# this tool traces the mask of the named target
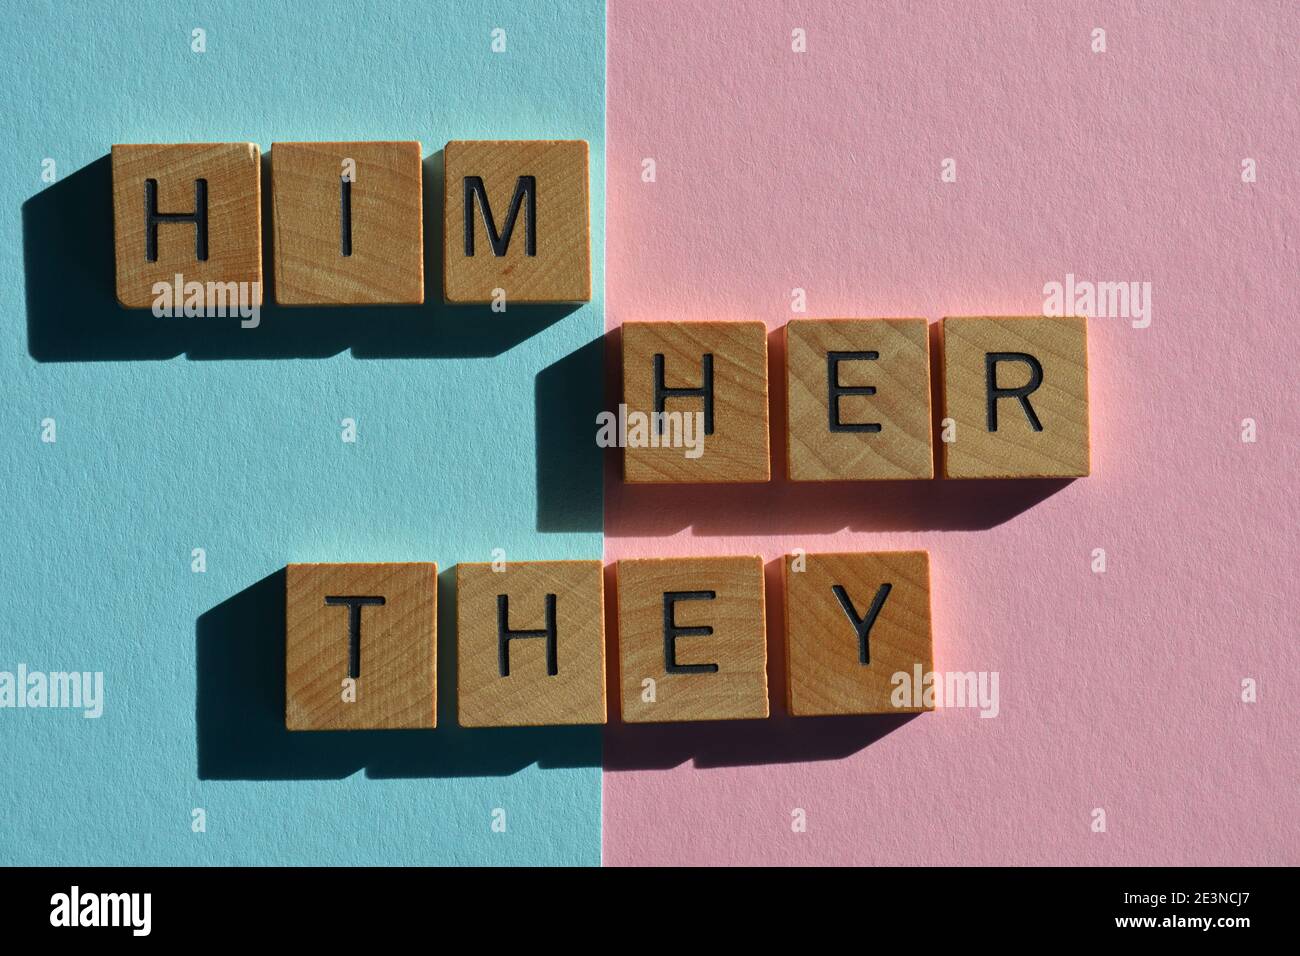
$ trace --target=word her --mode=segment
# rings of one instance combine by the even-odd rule
[[[1090,469],[1087,339],[1085,317],[946,317],[941,323],[943,475],[949,478],[1062,478],[1088,476]],[[786,474],[791,481],[930,479],[934,477],[929,331],[926,319],[794,319],[783,328],[786,411]],[[652,440],[664,433],[669,415],[685,410],[703,413],[704,453],[685,457],[666,441],[626,441],[623,457],[624,480],[630,483],[763,482],[770,480],[767,330],[757,321],[627,322],[622,327],[623,385],[619,419],[648,421]]]
[[[276,303],[284,305],[422,304],[424,300],[424,169],[420,142],[274,143],[270,153]],[[231,301],[231,290],[251,290],[252,303],[241,302],[247,321],[249,305],[262,305],[262,165],[259,147],[252,143],[113,145],[112,164],[117,298],[124,307],[162,309],[165,314],[208,314],[209,298],[219,293]],[[588,143],[576,141],[452,141],[443,150],[445,201],[443,209],[443,297],[450,303],[545,303],[590,301],[591,287]],[[173,287],[184,290],[184,312]]]
[[[293,564],[286,571],[286,727],[295,730],[434,728],[437,714],[437,567],[430,563]],[[457,722],[464,727],[601,724],[607,721],[604,568],[599,560],[458,564],[456,571]],[[624,560],[616,565],[619,697],[624,723],[695,721],[769,717],[767,631],[763,561],[755,556]],[[933,672],[928,553],[920,552],[794,554],[783,559],[786,698],[791,715],[915,713],[934,709],[935,693],[918,686]],[[899,694],[899,674],[916,675],[917,693]]]

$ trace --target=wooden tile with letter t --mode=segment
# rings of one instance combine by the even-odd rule
[[[726,557],[622,560],[617,565],[619,667],[622,721],[629,723],[695,721],[767,717],[769,713],[766,667],[766,644],[763,565],[759,557]]]
[[[943,441],[944,473],[949,478],[1060,478],[1088,476],[1090,469],[1088,369],[1086,319],[1082,317],[964,317],[943,319],[943,379],[945,430],[953,433]]]
[[[694,321],[690,322],[631,322],[622,324],[623,404],[619,417],[620,438],[624,441],[624,481],[637,483],[765,482],[770,479],[766,328],[758,321]]]
[[[260,151],[253,143],[113,145],[111,154],[117,299],[126,308],[151,308],[159,298],[156,283],[174,289],[179,275],[183,300],[173,292],[166,301],[179,312],[190,294],[184,287],[191,282],[202,283],[205,307],[217,295],[232,308],[262,304],[261,194]],[[210,282],[221,285],[210,297]]]
[[[603,569],[601,560],[510,562],[497,571],[492,564],[462,563],[457,566],[457,672],[459,724],[464,727],[599,724],[606,723],[604,632]]]
[[[290,564],[286,570],[286,725],[289,730],[432,728],[436,722],[436,635],[437,569],[433,563],[381,563],[373,564]]]
[[[924,552],[793,554],[784,560],[787,699],[792,716],[905,713],[934,709],[924,705],[924,688],[933,668],[928,555]]]
[[[420,142],[307,142],[273,143],[271,152],[276,302],[288,305],[421,304],[424,298],[423,257],[422,165]]]
[[[444,251],[444,298],[451,303],[573,303],[591,300],[591,270],[588,143],[580,140],[564,141],[452,141],[445,146]]]
[[[928,479],[933,477],[932,426],[930,410],[929,351],[928,325],[925,319],[830,319],[792,320],[785,328],[787,407],[787,473],[791,481],[898,479]]]

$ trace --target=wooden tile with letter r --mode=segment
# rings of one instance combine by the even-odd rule
[[[590,203],[588,145],[584,140],[540,141],[451,141],[445,146],[444,251],[444,299],[451,303],[534,303],[573,303],[591,300]]]
[[[630,483],[766,482],[770,477],[766,328],[760,321],[692,321],[688,322],[627,322],[621,326],[623,365],[623,405],[619,417],[619,437],[625,445],[623,456],[624,480]]]
[[[432,728],[436,723],[436,636],[437,568],[433,563],[378,563],[370,564],[290,564],[286,570],[286,725],[289,730]]]
[[[1085,317],[955,317],[942,320],[943,350],[944,415],[954,433],[943,441],[944,473],[948,478],[1063,478],[1088,476],[1090,469],[1087,333]]]
[[[464,727],[593,724],[606,723],[604,632],[603,566],[600,560],[506,562],[499,571],[484,563],[460,563],[457,567],[457,672],[459,724]]]
[[[924,688],[933,668],[928,554],[924,552],[792,554],[784,559],[787,702],[792,716],[905,713],[933,710],[933,700],[926,706]]]
[[[767,717],[769,713],[766,666],[766,643],[763,564],[759,557],[724,557],[621,560],[617,566],[618,633],[622,720],[629,723],[695,721]]]
[[[272,144],[271,163],[274,233],[275,300],[283,305],[421,304],[424,300],[422,166],[420,142],[293,142]]]
[[[200,297],[204,308],[225,304],[231,315],[239,315],[237,308],[262,305],[261,190],[260,151],[254,143],[166,144],[113,145],[111,154],[117,299],[126,308],[152,308],[157,303],[179,315],[190,296]],[[168,288],[165,301],[161,299],[163,285]]]
[[[802,319],[790,321],[785,328],[787,407],[787,473],[791,481],[902,479],[929,479],[933,477],[932,427],[930,407],[929,351],[928,325],[925,319],[900,318],[896,319]]]

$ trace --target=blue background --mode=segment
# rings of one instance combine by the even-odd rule
[[[26,4],[8,9],[0,39],[7,173],[0,181],[3,348],[0,352],[0,411],[7,440],[0,462],[0,669],[105,671],[105,714],[95,721],[72,711],[0,710],[1,863],[599,863],[600,729],[462,730],[455,726],[451,575],[458,560],[490,560],[496,547],[510,559],[601,557],[601,460],[592,438],[602,387],[605,48],[603,4],[346,3],[132,3],[128,5]],[[356,139],[420,139],[425,150],[426,305],[418,308],[264,309],[260,329],[241,330],[237,319],[160,319],[119,309],[114,301],[108,150],[114,142],[256,141]],[[288,735],[283,729],[283,567],[287,562],[435,560],[440,566],[439,729],[429,732]],[[449,308],[440,303],[441,146],[450,138],[583,138],[591,143],[594,301],[580,308]],[[41,419],[57,420],[57,443],[40,442]],[[191,573],[191,549],[206,548],[207,573]],[[507,53],[490,52],[492,28],[507,30]],[[357,443],[341,442],[340,419],[356,419]],[[192,28],[207,30],[207,53],[190,51]],[[193,807],[207,810],[207,833],[191,832]],[[57,183],[39,180],[44,158],[57,161]],[[492,833],[492,810],[506,810],[507,832]]]

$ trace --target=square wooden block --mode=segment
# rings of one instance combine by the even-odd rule
[[[437,568],[433,563],[383,563],[379,564],[292,564],[287,567],[286,624],[286,727],[293,730],[429,728],[436,726],[436,630]]]
[[[491,303],[501,290],[506,304],[585,302],[591,299],[591,271],[588,143],[580,140],[564,141],[452,141],[445,146],[444,253],[444,298],[451,303]]]
[[[1083,477],[1090,473],[1087,338],[1085,317],[1030,317],[960,317],[943,319],[944,416],[955,423],[955,441],[944,443],[944,474],[951,478]]]
[[[902,479],[928,479],[934,477],[930,396],[928,327],[925,319],[899,318],[895,319],[826,319],[792,320],[785,328],[787,404],[787,473],[791,481]]]
[[[298,142],[273,144],[271,152],[274,234],[275,299],[281,305],[421,304],[424,299],[422,177],[421,143],[417,142]]]
[[[205,306],[230,302],[232,316],[240,303],[241,283],[244,305],[262,305],[260,151],[254,143],[168,144],[113,145],[111,154],[117,299],[126,308],[151,308],[160,295],[154,288],[159,282],[174,288],[178,274],[183,283],[202,283]]]
[[[923,678],[933,670],[928,554],[921,552],[813,554],[786,557],[784,564],[787,695],[790,713],[795,716],[908,713],[934,709],[922,705]],[[897,673],[906,675],[906,681],[893,679]]]
[[[620,683],[624,723],[695,721],[768,717],[763,563],[759,557],[732,557],[622,560],[617,565]]]
[[[626,445],[623,455],[625,481],[633,483],[762,482],[770,479],[766,328],[757,321],[700,321],[696,322],[634,322],[622,324],[623,402],[626,406]]]
[[[603,576],[602,561],[509,562],[501,572],[484,563],[462,563],[457,566],[457,670],[459,723],[465,727],[582,724],[606,723]]]

